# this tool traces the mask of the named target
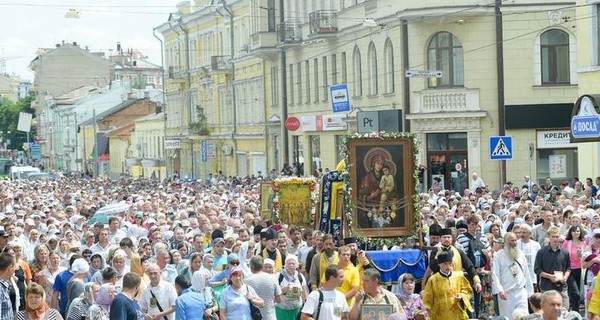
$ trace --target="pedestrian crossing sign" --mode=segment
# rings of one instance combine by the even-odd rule
[[[512,136],[493,136],[489,138],[490,142],[490,160],[511,160],[513,156],[512,147]]]

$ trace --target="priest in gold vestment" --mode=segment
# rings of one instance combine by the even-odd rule
[[[468,312],[474,311],[469,300],[472,298],[473,292],[470,284],[461,271],[455,272],[452,271],[452,256],[451,252],[446,251],[438,254],[438,264],[441,270],[429,278],[426,284],[423,301],[428,312],[430,320],[458,320],[469,319]]]

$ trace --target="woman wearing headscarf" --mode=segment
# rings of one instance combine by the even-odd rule
[[[83,292],[80,297],[74,299],[68,309],[67,313],[66,320],[84,320],[88,319],[89,312],[89,308],[92,306],[101,286],[97,283],[91,282],[87,282],[84,286]]]
[[[34,282],[27,287],[25,293],[27,309],[17,312],[15,318],[17,320],[64,320],[58,311],[58,310],[50,308],[46,303],[44,288]]]
[[[93,253],[90,258],[90,274],[95,282],[100,283],[102,283],[101,278],[102,280],[102,272],[106,267],[107,265],[105,260],[102,254],[100,253]]]
[[[141,298],[141,294],[144,290],[146,286],[151,282],[148,276],[145,272],[148,265],[148,258],[142,257],[138,254],[134,254],[131,256],[130,267],[130,271],[139,275],[140,275],[141,279],[140,287],[136,296],[135,299],[138,300]]]
[[[189,266],[185,267],[181,272],[180,274],[183,275],[191,284],[191,279],[194,273],[200,269],[202,265],[202,254],[198,252],[193,252],[189,259]]]
[[[405,273],[400,276],[398,280],[398,284],[395,288],[394,294],[397,296],[400,301],[406,315],[407,319],[427,319],[427,312],[419,294],[415,294],[415,279],[413,275],[409,273]]]
[[[79,297],[84,291],[85,278],[88,276],[89,270],[89,265],[85,258],[77,258],[73,263],[70,270],[73,275],[70,279],[67,285],[67,298],[68,296],[67,309],[68,309],[74,299]]]
[[[308,294],[307,282],[304,276],[297,271],[299,263],[297,257],[293,255],[288,255],[285,262],[285,266],[278,277],[278,282],[282,292],[282,297],[280,302],[275,305],[276,318],[284,320],[294,320],[298,315]]]
[[[241,268],[235,267],[231,269],[228,275],[228,285],[222,292],[220,300],[220,320],[251,320],[250,311],[250,303],[252,303],[259,308],[264,307],[264,301],[259,297],[251,286],[244,284],[243,280],[244,274]]]
[[[96,298],[93,304],[89,309],[89,313],[88,320],[110,320],[110,306],[116,294],[116,289],[114,285],[110,284],[103,284],[100,289]]]
[[[126,253],[120,249],[116,249],[110,256],[110,262],[111,266],[117,273],[115,283],[116,288],[118,293],[122,287],[122,279],[125,274],[130,271],[126,264]],[[99,283],[103,283],[102,276],[102,271],[94,276],[93,281]]]
[[[46,302],[50,303],[51,298],[53,290],[53,286],[55,281],[56,276],[67,268],[60,266],[60,257],[57,252],[51,252],[49,255],[49,262],[45,269],[40,272],[40,278],[39,284],[43,286],[45,290],[46,294]]]

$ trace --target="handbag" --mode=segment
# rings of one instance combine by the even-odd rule
[[[251,302],[249,298],[248,300],[250,308],[250,314],[252,319],[255,320],[262,320],[263,318],[260,309]],[[249,292],[248,286],[247,288],[247,292]]]

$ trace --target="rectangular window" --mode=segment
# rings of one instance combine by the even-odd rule
[[[338,84],[337,79],[337,58],[336,54],[332,54],[331,57],[331,68],[332,70],[331,77],[332,75],[331,84]]]
[[[537,149],[537,177],[551,177],[553,181],[572,181],[578,174],[578,156],[577,149]]]
[[[311,99],[311,94],[310,90],[311,88],[310,69],[310,65],[309,60],[306,60],[305,63],[305,71],[306,91],[306,102],[309,103]]]
[[[276,15],[275,0],[268,0],[267,6],[268,16],[268,32],[275,32],[276,30],[275,23],[276,25]]]
[[[278,106],[279,103],[278,88],[279,83],[278,78],[279,77],[278,72],[278,67],[274,66],[276,67],[271,67],[271,97],[271,106]]]
[[[303,149],[303,145],[302,140],[300,136],[295,135],[293,136],[292,137],[292,149],[293,155],[292,155],[294,164],[295,163],[304,163]]]
[[[341,54],[341,83],[345,84],[346,82],[347,84],[347,67],[346,54],[347,53],[343,52]]]
[[[327,61],[327,57],[325,56],[323,57],[322,58],[322,62],[323,86],[323,101],[327,101],[328,99],[328,78]]]
[[[296,70],[297,76],[297,84],[296,82],[297,88],[297,102],[298,104],[302,104],[302,64],[300,61],[298,64],[297,62],[297,72]]]
[[[314,102],[318,102],[319,100],[319,89],[320,84],[319,81],[319,70],[318,63],[319,65],[318,58],[314,58],[313,62],[314,66],[314,74],[313,72],[314,80]]]
[[[294,102],[294,68],[293,64],[290,64],[288,69],[288,73],[289,81],[287,85],[288,89],[288,104],[293,106]]]

